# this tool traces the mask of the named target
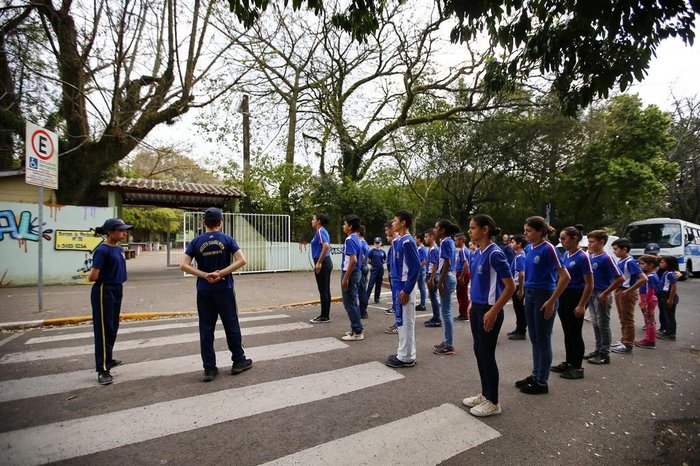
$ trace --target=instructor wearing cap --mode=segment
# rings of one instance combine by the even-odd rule
[[[95,341],[95,352],[96,370],[98,374],[98,383],[105,385],[111,384],[113,380],[110,371],[113,367],[120,365],[123,361],[115,360],[112,354],[117,335],[123,291],[123,284],[127,279],[125,255],[118,243],[126,239],[128,230],[134,228],[118,218],[112,218],[105,221],[103,225],[95,228],[96,234],[106,236],[106,241],[98,246],[93,254],[92,267],[87,279],[94,283],[91,292],[92,318]]]
[[[203,382],[211,382],[218,373],[214,348],[214,331],[219,315],[225,331],[228,347],[232,355],[233,364],[230,373],[235,375],[252,368],[252,359],[246,359],[242,344],[242,337],[238,318],[232,273],[247,264],[246,259],[234,238],[221,232],[223,221],[223,214],[220,209],[213,207],[206,210],[204,214],[204,224],[206,232],[198,236],[189,243],[180,266],[181,270],[197,277],[197,305],[199,320],[200,348],[204,371]],[[192,265],[192,259],[196,259],[197,267]]]

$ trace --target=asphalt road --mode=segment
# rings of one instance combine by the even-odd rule
[[[290,456],[332,441],[333,464],[389,464],[384,460],[364,458],[379,443],[395,464],[432,464],[417,454],[392,449],[392,441],[413,435],[422,439],[418,450],[440,457],[445,465],[491,464],[697,464],[700,460],[700,386],[698,382],[700,337],[700,280],[690,280],[679,285],[678,342],[658,341],[656,350],[636,350],[631,356],[614,355],[611,366],[586,366],[584,380],[569,381],[552,374],[549,395],[523,395],[512,384],[531,371],[530,342],[506,340],[505,333],[514,327],[512,308],[508,307],[497,353],[501,377],[500,396],[504,414],[477,421],[464,411],[460,401],[480,389],[468,323],[455,323],[456,356],[434,356],[430,347],[442,340],[442,329],[424,329],[421,317],[417,326],[418,364],[413,368],[394,370],[378,364],[395,351],[397,337],[383,333],[392,320],[378,308],[370,308],[365,341],[341,343],[339,337],[350,328],[341,304],[333,304],[331,324],[304,326],[319,310],[311,307],[245,315],[254,319],[242,323],[242,328],[268,328],[243,337],[249,354],[260,351],[252,370],[233,377],[226,372],[230,363],[220,359],[221,374],[211,383],[201,383],[196,332],[193,320],[167,320],[122,324],[114,355],[126,363],[113,371],[117,383],[104,387],[95,385],[90,336],[62,341],[55,336],[89,332],[89,325],[0,335],[0,460],[9,465],[21,458],[29,461],[61,459],[65,464],[258,464],[282,458],[282,465],[295,461]],[[431,423],[410,417],[426,411],[432,413],[444,405],[461,409],[454,423],[435,432]],[[281,344],[294,345],[311,340],[304,350],[292,345],[287,355],[266,354],[260,347]],[[563,359],[563,336],[558,322],[554,334],[555,364]],[[193,367],[182,360],[174,361],[165,369],[155,369],[154,360],[194,355]],[[590,348],[593,341],[592,327],[586,322],[583,335]],[[174,323],[183,327],[148,331],[148,327]],[[619,322],[613,317],[613,341],[619,337]],[[217,339],[217,351],[227,350],[223,336]],[[641,314],[637,314],[638,337],[642,335]],[[32,340],[50,336],[51,341]]]

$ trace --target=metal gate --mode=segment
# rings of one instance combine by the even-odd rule
[[[271,272],[288,271],[291,269],[290,215],[271,214],[224,213],[222,232],[235,238],[246,258],[247,264],[235,273]],[[203,222],[204,212],[185,212],[183,226],[185,251],[190,241],[206,231]]]

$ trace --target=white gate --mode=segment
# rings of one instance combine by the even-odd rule
[[[247,260],[247,265],[235,273],[272,272],[287,271],[291,270],[290,215],[271,214],[224,213],[222,232],[235,238]],[[203,220],[204,212],[185,212],[183,225],[184,231],[184,245],[185,251],[190,241],[205,231]]]

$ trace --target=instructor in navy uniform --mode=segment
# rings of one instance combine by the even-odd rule
[[[214,331],[219,315],[221,318],[233,363],[231,373],[235,375],[251,368],[252,360],[246,359],[242,344],[242,339],[237,310],[232,273],[246,265],[246,260],[235,239],[221,232],[223,221],[223,214],[220,209],[213,207],[205,210],[204,217],[205,232],[194,239],[189,243],[180,267],[184,272],[197,276],[197,306],[199,318],[200,347],[204,370],[203,381],[208,382],[213,380],[218,373],[214,348]],[[192,265],[192,259],[196,260],[197,267]]]

